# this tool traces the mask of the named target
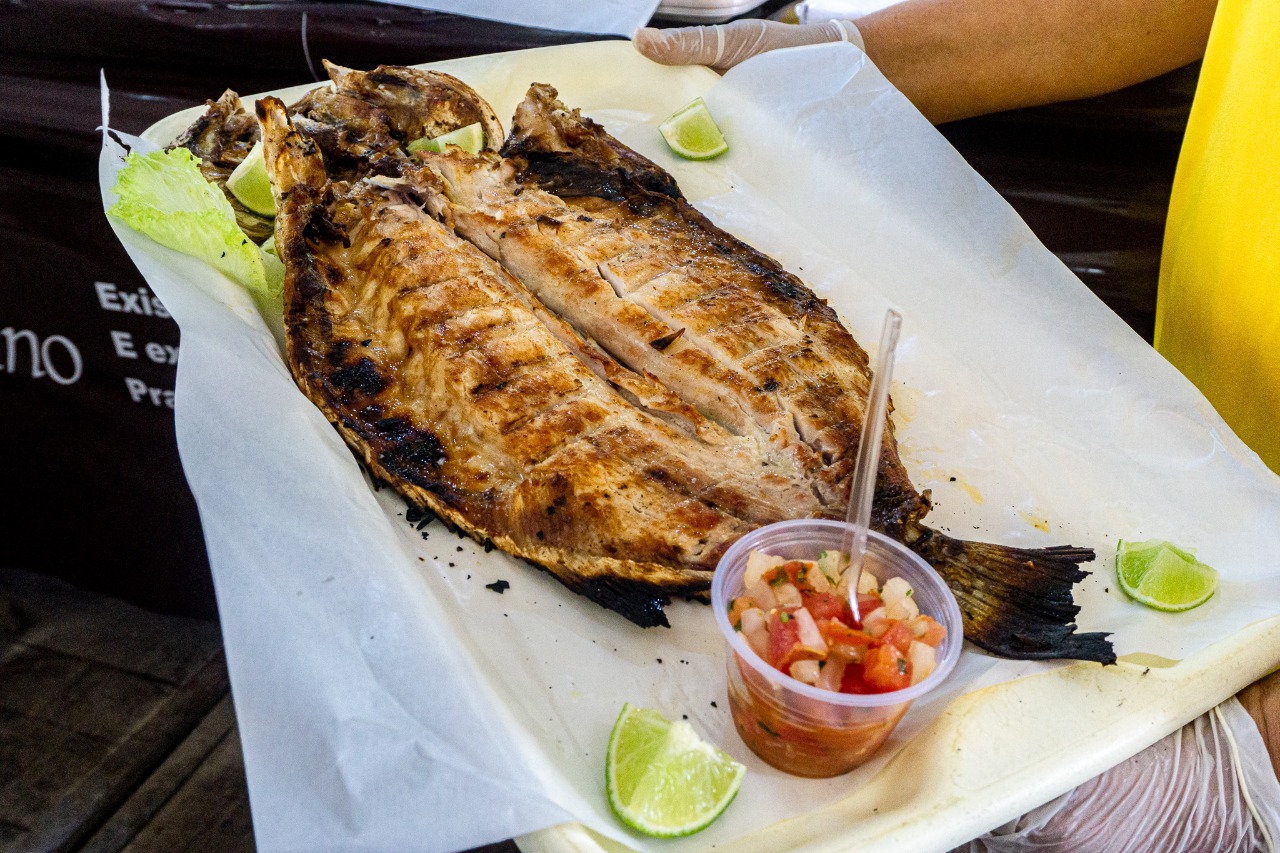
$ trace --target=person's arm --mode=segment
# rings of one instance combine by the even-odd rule
[[[718,26],[638,30],[634,40],[637,50],[654,60],[668,65],[705,64],[721,72],[759,53],[786,47],[843,40],[862,44],[879,69],[934,123],[1004,110],[1102,94],[1160,75],[1200,58],[1204,52],[1217,0],[908,0],[851,22],[796,25],[749,19]]]
[[[1217,0],[910,0],[856,20],[868,57],[934,123],[1008,109],[1099,95],[1157,76],[1203,57]]]

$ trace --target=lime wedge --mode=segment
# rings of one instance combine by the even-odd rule
[[[276,206],[266,168],[262,144],[260,140],[251,149],[243,161],[236,167],[227,180],[227,189],[246,207],[256,213],[266,216],[276,216]]]
[[[484,148],[485,142],[484,134],[481,124],[477,122],[433,138],[422,138],[414,140],[407,144],[407,148],[410,152],[425,151],[441,153],[450,145],[458,147],[471,154],[477,154]]]
[[[1116,560],[1117,578],[1122,590],[1133,599],[1160,611],[1177,612],[1189,610],[1207,601],[1216,591],[1218,575],[1216,570],[1198,561],[1187,551],[1160,539],[1136,543],[1119,542]]]
[[[625,824],[645,834],[661,837],[678,837],[692,834],[706,827],[722,813],[738,792],[746,768],[718,749],[702,740],[687,722],[668,720],[657,711],[635,707],[626,703],[612,728],[606,761],[606,785],[610,804],[614,812]]]
[[[671,150],[685,159],[700,160],[711,159],[728,151],[728,145],[702,99],[698,98],[663,122],[658,128]]]

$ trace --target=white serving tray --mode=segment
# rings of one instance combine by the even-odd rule
[[[734,851],[945,850],[1058,795],[1138,751],[1270,671],[1280,659],[1279,616],[1246,624],[1177,663],[1152,655],[1132,655],[1113,667],[1079,664],[1043,671],[1028,664],[1028,677],[977,689],[955,701],[875,775],[815,808],[731,840]],[[625,42],[602,42],[463,59],[432,65],[472,83],[505,118],[533,79],[554,83],[564,99],[607,125],[642,127],[716,86],[718,77],[702,68],[668,69],[642,60]],[[239,714],[251,707],[269,710],[289,698],[263,695],[258,671],[265,663],[248,657],[255,625],[252,611],[264,595],[236,597],[237,569],[223,553],[236,550],[209,528],[208,461],[190,448],[191,425],[179,432],[189,440],[183,455],[206,525],[221,605]],[[1053,296],[1064,310],[1080,310],[1103,326],[1108,341],[1142,369],[1174,381],[1124,336],[1125,332],[1075,279],[1054,276],[1051,262],[1044,267],[1068,292]],[[623,134],[623,139],[671,170],[691,198],[715,205],[731,172],[675,160],[646,136]],[[293,806],[291,792],[268,791],[259,729],[270,724],[260,713],[241,720],[256,824],[272,823],[269,803]],[[624,849],[615,841],[570,822],[517,838],[522,850],[552,853]],[[904,456],[922,486],[931,484],[950,501],[959,497],[930,465],[937,462],[909,422],[903,433]],[[1218,421],[1212,433],[1227,443],[1244,493],[1276,494],[1275,485]],[[153,142],[167,143],[201,111],[194,108],[166,118],[144,133]],[[521,697],[494,687],[492,698],[505,718],[519,724]],[[846,293],[824,293],[847,318],[862,305]],[[1090,588],[1091,601],[1128,613],[1113,591]],[[900,417],[932,405],[896,390]],[[902,293],[909,316],[928,317],[930,306],[917,295]],[[1212,420],[1180,386],[1169,392],[1182,408]],[[811,255],[794,247],[773,249],[803,270]],[[1014,513],[975,504],[971,521],[1005,517]],[[1247,512],[1242,534],[1269,541],[1275,531],[1248,528]],[[880,311],[871,320],[852,322],[856,332],[877,327]],[[286,99],[297,97],[315,83],[276,92]],[[423,595],[439,595],[442,587],[426,576]],[[1044,352],[1046,361],[1070,360],[1072,353]],[[1030,237],[1021,252],[1048,253]],[[796,167],[804,169],[814,154],[797,152]],[[681,843],[680,849],[701,849],[698,837]],[[474,554],[478,566],[502,556]],[[821,223],[815,220],[809,232],[817,245]],[[1141,528],[1144,518],[1139,506],[1131,523]],[[1145,519],[1149,528],[1159,529],[1160,519]],[[1040,514],[1028,505],[1017,514]],[[181,373],[179,419],[184,405]],[[1011,531],[1024,523],[1010,517]],[[739,135],[734,145],[753,144]],[[985,193],[980,177],[969,178]],[[554,583],[543,594],[556,595]]]

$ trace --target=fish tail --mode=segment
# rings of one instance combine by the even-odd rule
[[[909,545],[945,579],[955,595],[963,617],[965,637],[989,653],[1017,659],[1076,659],[1111,664],[1117,659],[1106,633],[1076,633],[1075,618],[1079,611],[1072,598],[1072,587],[1089,574],[1078,566],[1095,558],[1093,549],[1064,546],[1036,549],[1025,549],[956,539],[922,526],[918,537]]]

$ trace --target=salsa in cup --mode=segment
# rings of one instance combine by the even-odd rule
[[[860,603],[863,619],[854,621],[847,603],[847,585],[838,568],[844,563],[839,551],[844,526],[841,522],[805,519],[769,525],[743,537],[728,550],[717,568],[711,592],[716,619],[728,641],[728,699],[735,726],[746,744],[767,763],[796,775],[819,777],[839,775],[867,761],[885,741],[912,702],[941,683],[955,665],[963,641],[961,617],[953,595],[929,565],[904,546],[874,532],[869,536]]]

